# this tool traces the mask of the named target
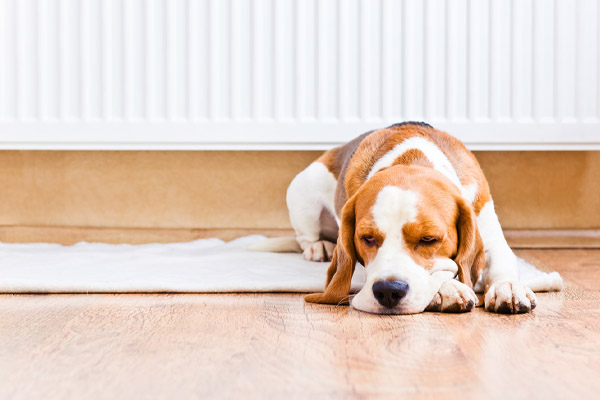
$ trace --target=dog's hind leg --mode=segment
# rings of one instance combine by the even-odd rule
[[[337,232],[337,227],[331,225],[337,221],[330,218],[334,215],[334,199],[337,181],[334,175],[329,171],[325,165],[318,161],[311,164],[296,176],[289,186],[286,199],[291,222],[296,234],[296,239],[303,252],[304,258],[314,261],[330,261],[335,247],[333,233]]]

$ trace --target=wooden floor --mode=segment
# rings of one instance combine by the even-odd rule
[[[517,253],[548,270],[558,270],[566,280],[565,292],[538,295],[538,307],[532,314],[512,316],[490,314],[479,309],[464,315],[429,313],[411,316],[375,316],[340,307],[305,304],[300,295],[282,294],[252,295],[94,295],[0,296],[0,398],[64,398],[73,399],[96,398],[241,398],[382,398],[393,397],[502,399],[597,398],[600,388],[600,250],[522,250]]]

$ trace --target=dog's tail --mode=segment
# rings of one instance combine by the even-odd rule
[[[245,248],[250,251],[267,252],[295,252],[297,253],[301,252],[301,248],[295,238],[296,237],[289,236],[285,237],[281,237],[269,238],[259,242],[250,245]]]

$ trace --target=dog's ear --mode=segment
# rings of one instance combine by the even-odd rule
[[[355,227],[355,196],[346,202],[342,210],[341,226],[331,263],[328,269],[324,293],[315,293],[305,296],[305,301],[313,303],[330,304],[349,304],[349,296],[351,285],[351,281],[357,260],[354,243]]]
[[[473,288],[485,266],[485,254],[483,244],[478,229],[477,223],[473,209],[462,197],[457,197],[458,215],[458,219],[456,225],[458,239],[457,252],[454,260],[458,266],[458,277],[461,282]]]

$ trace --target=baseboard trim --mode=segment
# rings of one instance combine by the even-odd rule
[[[600,248],[600,230],[590,229],[584,230],[505,230],[505,236],[509,244],[514,248],[578,248],[589,249]]]
[[[192,229],[138,228],[69,227],[47,226],[0,226],[0,242],[9,243],[25,243],[42,242],[69,245],[84,241],[120,244],[124,243],[133,244],[183,242],[206,238],[216,237],[227,241],[242,236],[253,234],[260,234],[271,237],[293,235],[293,230],[284,228],[199,228]],[[524,249],[531,248],[600,248],[600,230],[506,230],[505,235],[511,247]]]

